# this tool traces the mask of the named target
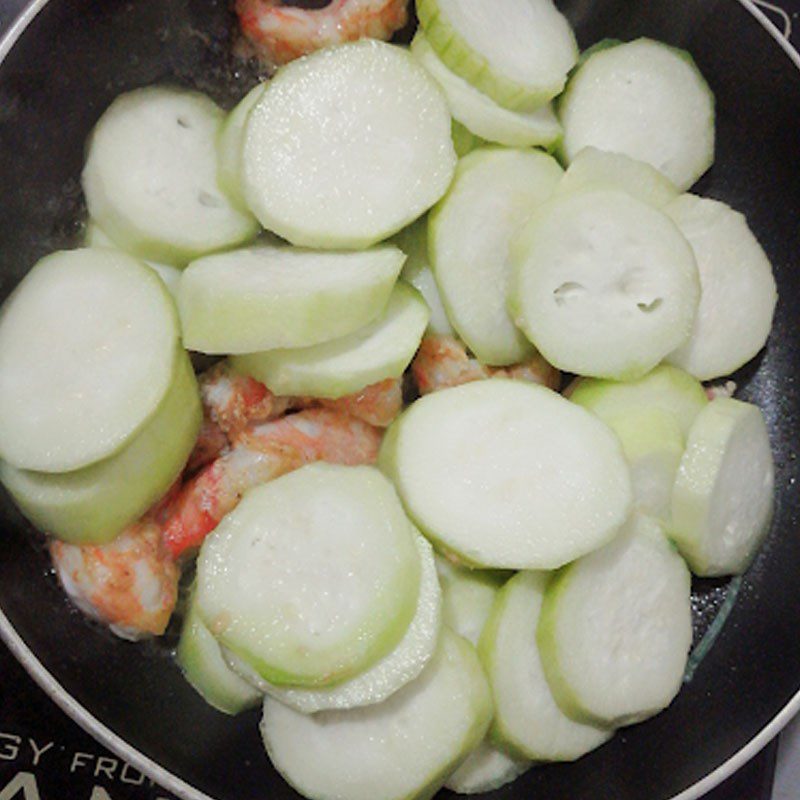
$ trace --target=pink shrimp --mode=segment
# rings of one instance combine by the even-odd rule
[[[253,47],[258,58],[267,65],[276,66],[325,47],[366,37],[385,40],[390,39],[394,32],[404,27],[408,19],[408,0],[333,0],[321,9],[304,9],[285,5],[279,0],[236,0],[235,7],[243,33]]]
[[[443,335],[432,335],[424,337],[419,349],[411,365],[412,374],[419,390],[422,395],[441,389],[488,378],[489,370],[475,359],[469,357],[464,346],[454,337]]]
[[[185,468],[185,474],[193,474],[219,456],[227,449],[229,444],[227,436],[217,423],[211,418],[207,408],[204,408],[203,421],[196,441]]]
[[[469,355],[464,345],[452,336],[438,335],[431,335],[424,338],[411,366],[412,373],[421,395],[470,382],[495,377],[504,377],[537,383],[556,390],[560,383],[560,373],[541,356],[537,353],[528,361],[521,364],[507,367],[487,367]]]
[[[134,639],[163,633],[176,604],[180,571],[176,558],[199,546],[224,515],[234,508],[246,489],[273,479],[307,463],[319,460],[351,465],[375,462],[382,435],[381,430],[344,413],[318,408],[250,426],[237,433],[233,446],[183,485],[177,484],[140,520],[127,527],[114,541],[103,545],[73,545],[53,539],[49,547],[55,570],[67,594],[84,613],[110,626],[112,631],[123,638]]]
[[[113,541],[103,545],[75,545],[56,540],[51,541],[49,548],[54,567],[65,590],[75,604],[87,615],[109,625],[114,633],[123,638],[134,639],[163,633],[174,609],[178,594],[179,569],[164,547],[160,526],[152,517],[146,517],[128,528]]]
[[[308,463],[320,460],[349,465],[372,463],[376,460],[382,435],[380,430],[348,415],[328,409],[319,408],[306,410],[277,420],[256,424],[239,433],[233,448],[187,482],[170,510],[163,531],[163,541],[174,559],[198,547],[223,516],[234,508],[245,491],[253,486],[266,482]]]
[[[556,391],[560,388],[561,380],[561,372],[543,358],[540,354],[536,353],[527,362],[502,368],[491,368],[492,376],[503,377],[540,384]]]
[[[287,411],[321,406],[336,411],[341,411],[377,427],[387,427],[402,410],[402,388],[400,379],[388,379],[366,387],[359,391],[335,400],[306,397],[294,397],[276,396],[263,384],[251,377],[235,373],[226,362],[221,362],[199,377],[199,381],[204,409],[204,423],[187,467],[190,474],[225,452],[230,441],[249,425],[277,418]]]
[[[403,407],[402,386],[401,379],[390,378],[366,387],[359,391],[334,400],[307,398],[302,398],[302,403],[306,406],[313,406],[317,404],[328,409],[340,411],[377,427],[386,428],[398,416]]]
[[[235,437],[239,432],[252,423],[269,420],[280,416],[297,404],[293,398],[276,396],[263,384],[251,377],[240,374],[232,370],[227,361],[222,361],[200,376],[199,383],[203,404],[209,418],[229,437]]]

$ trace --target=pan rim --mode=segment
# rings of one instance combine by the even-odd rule
[[[216,800],[180,778],[134,747],[104,724],[68,693],[31,650],[0,608],[0,638],[37,684],[61,710],[103,746],[155,781],[161,787],[185,800]],[[779,712],[748,742],[732,756],[694,784],[668,800],[697,800],[735,773],[767,745],[800,711],[800,688]],[[0,41],[0,66],[24,32],[50,0],[31,0],[16,18]],[[775,41],[800,72],[800,54],[753,0],[737,0]]]

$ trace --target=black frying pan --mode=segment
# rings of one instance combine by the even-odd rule
[[[738,376],[743,396],[766,410],[777,463],[777,505],[772,534],[740,587],[728,621],[691,680],[668,710],[647,723],[623,731],[606,746],[573,765],[540,767],[493,795],[499,798],[557,800],[653,800],[698,798],[757,751],[800,707],[800,516],[796,458],[800,432],[800,61],[786,52],[749,7],[735,0],[573,0],[562,3],[584,47],[603,37],[630,38],[646,34],[690,50],[717,96],[717,162],[697,190],[743,210],[774,264],[782,299],[767,352]],[[119,92],[160,80],[200,88],[229,106],[254,80],[231,56],[232,20],[224,0],[37,0],[0,46],[0,294],[3,298],[41,255],[76,242],[83,210],[79,184],[84,142],[98,116]],[[271,769],[259,743],[256,711],[232,720],[208,708],[185,682],[169,656],[174,639],[141,646],[118,641],[73,612],[49,571],[47,559],[29,526],[4,495],[0,499],[0,634],[53,698],[106,745],[182,797],[198,800],[282,800],[297,796]],[[696,640],[701,639],[731,591],[724,581],[696,584]]]

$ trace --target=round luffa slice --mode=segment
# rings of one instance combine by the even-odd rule
[[[421,25],[437,54],[450,69],[503,106],[516,109],[534,109],[556,95],[564,88],[567,74],[576,62],[578,54],[574,35],[567,21],[551,0],[493,0],[490,4],[484,0],[418,0],[417,9]]]
[[[545,677],[535,636],[548,577],[547,572],[519,572],[500,591],[481,637],[479,653],[491,687],[495,706],[495,716],[489,736],[519,756],[538,761],[571,761],[600,746],[612,736],[612,730],[579,723],[569,718],[558,706]]]
[[[421,215],[441,197],[451,180],[456,159],[451,138],[450,114],[435,82],[406,50],[371,39],[319,51],[284,67],[271,82],[250,114],[246,127],[243,156],[243,184],[247,203],[264,227],[296,244],[322,248],[363,248],[388,237]]]
[[[39,528],[60,539],[76,544],[101,544],[112,540],[161,498],[180,475],[195,444],[202,419],[202,408],[196,378],[188,355],[181,349],[177,358],[172,383],[156,411],[135,436],[112,456],[80,469],[64,472],[42,472],[17,469],[6,462],[0,462],[0,479],[25,515]]]
[[[343,798],[350,800],[407,800],[432,797],[463,758],[483,737],[491,717],[491,704],[487,684],[474,649],[469,643],[445,629],[438,652],[420,676],[383,703],[363,708],[303,715],[268,697],[265,702],[261,730],[267,751],[274,766],[293,787],[312,800]]]
[[[567,88],[559,100],[559,113],[564,129],[562,148],[568,162],[587,146],[623,154],[650,164],[667,176],[681,190],[687,190],[713,163],[715,137],[714,96],[688,52],[645,38],[626,43],[611,43],[591,53],[571,76]]]
[[[672,535],[691,568],[697,575],[712,576],[741,573],[748,567],[769,528],[774,502],[775,471],[767,427],[762,411],[752,404],[729,398],[718,398],[707,405],[698,415],[689,433],[686,449],[681,460],[672,494]]]
[[[214,354],[240,354],[287,347],[305,347],[345,336],[373,321],[384,310],[404,261],[404,254],[394,247],[384,246],[361,252],[319,252],[272,245],[262,245],[207,257],[193,262],[184,272],[179,285],[178,300],[184,344],[191,349]]]
[[[256,220],[248,212],[235,208],[218,184],[216,141],[225,115],[211,99],[199,93],[164,87],[145,87],[119,96],[103,114],[90,137],[82,181],[89,213],[121,248],[138,256],[164,263],[181,265],[206,253],[235,246],[254,237],[258,228]]]
[[[380,452],[379,464],[393,479],[407,511],[424,533],[462,562],[482,567],[553,569],[608,542],[626,519],[632,500],[630,475],[618,440],[606,425],[559,395],[542,387],[510,380],[494,379],[440,391],[420,399],[391,426]]]
[[[359,673],[392,650],[404,635],[414,615],[419,592],[420,560],[411,529],[391,484],[373,467],[349,467],[320,463],[307,466],[276,480],[250,490],[234,511],[227,515],[203,545],[198,562],[196,603],[202,619],[218,640],[271,683],[305,686],[329,686]]]
[[[588,724],[617,727],[641,721],[666,708],[680,690],[692,640],[690,577],[686,564],[666,537],[662,525],[649,517],[633,515],[621,534],[607,546],[563,568],[547,584],[537,630],[537,639],[544,673],[559,707],[574,719]]]
[[[118,251],[90,248],[54,253],[39,261],[4,303],[0,320],[0,456],[15,467],[48,472],[65,472],[75,470],[109,457],[126,445],[153,415],[170,387],[178,356],[179,328],[172,299],[162,281],[146,265]]]
[[[510,248],[514,272],[508,302],[514,320],[548,361],[562,370],[590,376],[627,380],[642,376],[689,338],[700,298],[700,282],[692,249],[673,222],[664,213],[619,190],[591,189],[561,196],[539,206]]]
[[[315,397],[338,398],[384,380],[401,376],[417,351],[430,316],[426,303],[416,290],[402,281],[394,288],[383,314],[373,323],[345,337],[306,348],[280,349],[232,357],[231,363],[239,371],[252,376],[269,387],[272,392],[282,395],[307,395]]]
[[[400,643],[389,653],[365,671],[344,682],[329,688],[301,688],[276,686],[266,681],[244,662],[229,651],[225,651],[225,657],[232,669],[251,685],[301,713],[308,714],[326,710],[353,708],[381,703],[420,674],[435,652],[440,638],[442,618],[442,595],[438,580],[432,547],[422,535],[416,533],[415,540],[421,561],[420,589],[415,615]]]

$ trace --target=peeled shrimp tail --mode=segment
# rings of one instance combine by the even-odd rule
[[[253,46],[259,59],[267,65],[276,66],[325,47],[365,37],[388,40],[394,32],[404,27],[408,19],[408,0],[334,0],[322,9],[304,9],[285,5],[279,0],[237,0],[235,7],[243,33]]]
[[[292,464],[299,460],[303,464],[321,460],[333,463],[352,465],[375,463],[382,438],[381,431],[363,421],[336,410],[321,408],[315,408],[287,416],[280,420],[250,427],[237,439],[237,444],[266,453],[282,452]]]
[[[133,640],[164,633],[176,603],[178,594],[179,569],[163,547],[160,526],[152,520],[146,519],[132,525],[110,543],[102,545],[74,545],[56,540],[50,541],[49,550],[56,573],[66,592],[78,608],[91,617],[107,625],[120,637]]]
[[[232,450],[212,463],[187,483],[174,503],[163,530],[163,540],[168,551],[176,558],[200,546],[205,538],[226,514],[233,510],[247,489],[278,477],[305,464],[320,460],[346,464],[372,463],[376,460],[381,438],[380,430],[347,415],[326,409],[310,409],[280,419],[251,426],[237,436]]]
[[[179,496],[173,504],[169,516],[164,525],[162,536],[165,546],[174,559],[189,551],[198,548],[223,517],[236,506],[243,493],[251,486],[268,481],[295,467],[288,466],[288,460],[279,454],[260,453],[243,447],[235,447],[231,451],[220,457],[187,482]]]
[[[235,373],[224,360],[198,377],[203,406],[203,422],[196,443],[187,463],[185,471],[190,476],[229,450],[230,440],[251,424],[276,418],[297,404],[290,398],[277,397],[263,384],[250,377]]]

